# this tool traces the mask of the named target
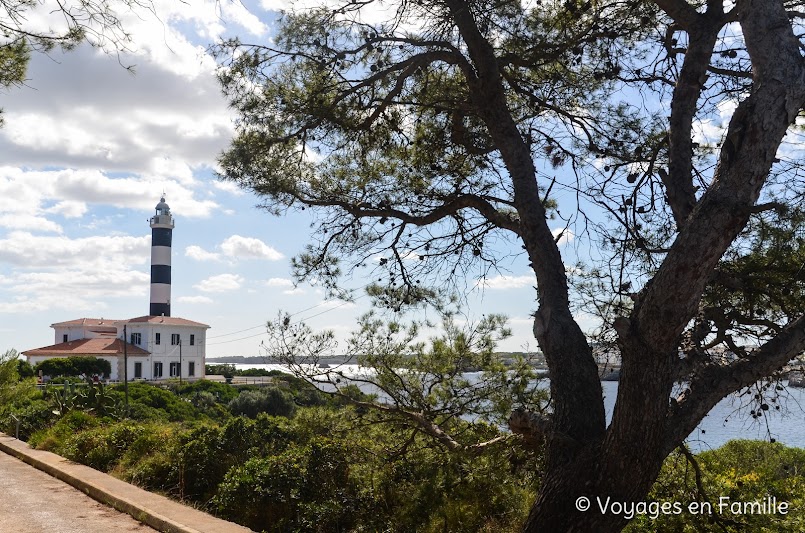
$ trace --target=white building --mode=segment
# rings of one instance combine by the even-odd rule
[[[205,344],[208,325],[176,317],[144,316],[126,320],[118,320],[83,318],[53,324],[56,344],[23,352],[30,364],[34,365],[48,358],[79,356],[93,356],[108,360],[112,368],[110,380],[124,380],[124,359],[128,360],[127,379],[159,380],[181,377],[190,380],[204,378]],[[129,342],[124,344],[124,331]]]
[[[180,378],[192,380],[204,377],[206,331],[210,325],[170,316],[170,293],[171,271],[170,252],[174,222],[164,196],[156,207],[156,215],[151,219],[152,237],[151,281],[151,314],[126,320],[118,320],[83,318],[51,324],[55,331],[55,344],[22,352],[32,366],[46,359],[79,356],[91,356],[109,360],[112,368],[110,380],[134,379],[157,380]]]

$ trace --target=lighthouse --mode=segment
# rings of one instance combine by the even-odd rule
[[[53,345],[22,352],[31,364],[80,355],[106,360],[111,365],[110,380],[148,380],[159,381],[177,378],[191,381],[205,378],[206,336],[209,325],[170,315],[171,285],[171,250],[174,222],[163,192],[153,217],[149,220],[152,231],[150,311],[148,315],[122,320],[113,320],[101,318],[80,318],[52,324],[55,331],[55,341]]]
[[[149,316],[170,316],[171,276],[171,251],[172,231],[174,227],[174,222],[170,213],[170,209],[163,195],[156,207],[156,213],[150,220],[150,226],[152,230],[150,311]]]

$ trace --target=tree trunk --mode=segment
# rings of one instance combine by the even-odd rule
[[[631,494],[622,494],[623,479],[602,476],[602,472],[612,468],[605,468],[595,459],[596,450],[592,447],[584,450],[574,462],[550,465],[544,476],[539,498],[530,513],[524,528],[527,533],[565,532],[596,533],[619,532],[626,525],[635,495],[646,494],[658,473],[662,461],[637,461],[622,465],[621,478],[628,478]],[[612,450],[623,455],[624,460],[634,453],[634,449]]]
[[[543,485],[524,528],[525,532],[616,532],[621,530],[631,517],[634,504],[644,501],[662,465],[665,455],[665,424],[672,381],[669,377],[672,357],[656,357],[660,364],[651,368],[625,364],[622,368],[615,414],[604,438],[582,445],[555,437],[548,443],[548,457]],[[648,353],[646,344],[631,337],[628,342],[623,342],[621,348],[624,361],[637,360]]]

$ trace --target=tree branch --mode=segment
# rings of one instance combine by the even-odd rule
[[[695,190],[693,184],[693,142],[691,137],[693,120],[697,110],[697,105],[704,86],[711,57],[721,26],[718,22],[714,23],[708,17],[697,15],[686,23],[690,40],[672,98],[668,140],[669,144],[669,173],[661,169],[658,173],[666,189],[668,201],[678,227],[682,227],[696,204]],[[689,7],[687,3],[683,1],[679,3]]]
[[[727,365],[711,365],[703,368],[691,378],[687,392],[671,404],[666,426],[665,449],[668,454],[685,439],[707,413],[725,396],[751,385],[764,376],[768,376],[805,350],[805,314],[783,328],[779,334],[745,357],[739,359]]]
[[[499,211],[481,196],[470,194],[463,194],[448,201],[424,215],[414,215],[398,209],[390,208],[370,208],[343,201],[338,201],[331,199],[319,200],[301,197],[299,199],[307,204],[323,206],[338,206],[357,218],[368,217],[387,217],[394,218],[408,224],[423,226],[437,222],[456,213],[461,209],[470,208],[474,209],[490,222],[517,235],[520,235],[520,227],[517,220],[509,215]]]

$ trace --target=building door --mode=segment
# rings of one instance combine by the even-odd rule
[[[175,377],[179,376],[179,363],[177,362],[171,362],[170,365],[170,377]]]
[[[158,379],[156,378],[161,378],[163,374],[163,363],[161,362],[155,362],[154,365],[154,369],[153,378]]]
[[[137,379],[141,379],[142,377],[142,362],[135,362],[134,365],[134,378]]]

